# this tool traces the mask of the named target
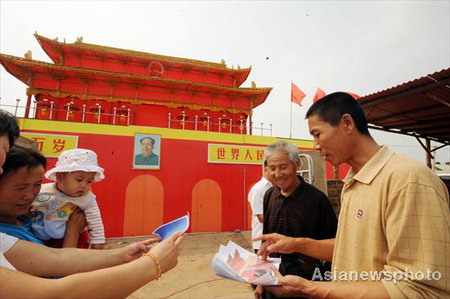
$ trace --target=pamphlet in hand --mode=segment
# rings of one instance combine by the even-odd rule
[[[231,241],[226,246],[220,245],[219,251],[213,258],[211,266],[214,273],[221,277],[237,281],[249,283],[254,285],[271,286],[279,284],[273,268],[274,267],[278,270],[281,260],[280,258],[270,258],[266,261],[263,260],[255,254],[248,251]]]
[[[182,232],[182,233],[186,232],[189,227],[189,213],[186,213],[188,214],[184,216],[167,223],[160,226],[152,232],[155,234],[157,234],[160,236],[161,240],[162,241],[166,239],[172,235],[177,232]]]

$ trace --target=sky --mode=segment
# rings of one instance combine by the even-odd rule
[[[79,1],[20,1],[0,0],[0,53],[23,57],[26,51],[31,50],[33,59],[51,62],[34,37],[34,33],[72,43],[80,36],[87,43],[220,63],[223,58],[229,67],[252,67],[252,71],[242,87],[250,87],[253,80],[260,87],[273,87],[272,91],[264,104],[254,109],[253,122],[255,127],[272,125],[274,137],[288,137],[312,140],[304,116],[318,87],[329,93],[336,91],[348,91],[364,96],[450,67],[450,1]],[[386,144],[395,151],[425,163],[425,153],[415,138],[377,131],[370,131],[379,144]],[[17,97],[24,106],[26,86],[0,67],[0,105],[15,105]],[[307,95],[301,107],[290,102],[290,82],[294,83]],[[450,162],[450,146],[437,151],[437,161]],[[253,134],[259,134],[261,130],[255,129]]]

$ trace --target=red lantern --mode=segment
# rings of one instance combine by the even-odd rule
[[[128,109],[125,105],[121,105],[118,109],[117,107],[116,114],[122,118],[120,119],[123,119],[128,116]]]
[[[49,100],[45,98],[37,102],[36,106],[38,110],[40,110],[42,115],[45,116],[46,116],[51,105]]]
[[[209,116],[207,112],[204,112],[198,117],[200,121],[203,125],[205,127],[207,126],[209,118]]]
[[[228,125],[231,125],[230,121],[231,115],[227,110],[222,110],[218,113],[220,113],[220,118],[219,125],[220,125],[222,129],[226,129]]]
[[[80,110],[78,105],[72,101],[71,101],[64,104],[64,108],[66,111],[67,115],[66,119],[72,119],[74,116],[74,112],[78,112]]]
[[[104,107],[103,109],[100,103],[95,103],[95,104],[89,107],[89,111],[94,114],[94,119],[100,120],[99,119],[101,114],[104,113]]]

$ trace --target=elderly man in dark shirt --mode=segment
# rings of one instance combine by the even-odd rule
[[[305,182],[301,176],[296,174],[300,166],[299,151],[294,144],[284,141],[280,141],[269,146],[265,151],[265,157],[270,170],[270,174],[275,186],[269,189],[264,196],[264,217],[263,234],[278,233],[292,237],[304,237],[316,239],[327,239],[335,237],[337,226],[337,219],[326,195],[315,187]],[[297,253],[281,255],[280,273],[284,275],[296,275],[311,280],[315,271],[323,271],[324,267],[322,261]],[[257,297],[262,294],[262,298],[279,298],[268,292],[262,292],[262,288],[258,287],[256,291]]]

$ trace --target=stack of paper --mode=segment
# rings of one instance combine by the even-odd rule
[[[221,277],[237,281],[246,282],[255,285],[269,286],[272,285],[278,285],[278,280],[273,270],[273,266],[278,270],[281,259],[279,258],[269,258],[268,261],[264,261],[255,254],[248,251],[231,241],[226,246],[220,245],[219,251],[214,257],[212,261],[212,269],[215,274]]]

